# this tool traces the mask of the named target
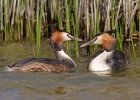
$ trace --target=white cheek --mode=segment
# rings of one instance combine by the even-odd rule
[[[97,36],[97,40],[92,44],[103,44],[102,41],[102,37],[100,36],[98,38]]]
[[[72,40],[67,36],[68,33],[63,32],[63,35],[64,41],[68,40]]]

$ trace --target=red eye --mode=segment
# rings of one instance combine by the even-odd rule
[[[69,36],[71,35],[67,34],[68,37],[71,37]]]
[[[97,37],[95,37],[95,40],[97,40]]]

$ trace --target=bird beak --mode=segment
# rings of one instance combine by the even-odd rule
[[[69,34],[67,35],[71,40],[82,41],[84,41],[82,39],[73,37],[73,36]]]
[[[91,40],[91,41],[85,43],[80,46],[80,47],[84,47],[92,44],[96,41],[95,40]]]

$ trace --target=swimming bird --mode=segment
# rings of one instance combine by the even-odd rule
[[[55,54],[56,58],[56,59],[40,58],[28,58],[19,62],[16,63],[11,66],[7,66],[6,70],[11,71],[21,71],[25,72],[30,71],[36,72],[40,71],[53,72],[63,72],[68,71],[76,67],[76,65],[74,61],[64,52],[62,47],[63,41],[72,40],[82,41],[82,39],[78,38],[76,38],[71,35],[67,32],[59,29],[54,25],[51,25],[50,28],[52,32],[50,40],[51,41],[50,43]]]
[[[102,32],[98,34],[95,35],[92,40],[81,45],[80,47],[84,47],[91,44],[99,44],[103,45],[104,49],[104,50],[99,51],[94,54],[90,62],[87,67],[88,70],[91,71],[103,71],[112,70],[124,68],[127,65],[125,64],[129,64],[130,60],[128,56],[121,51],[117,50],[116,51],[117,42],[116,38],[112,36],[113,35],[111,34],[116,32],[116,30],[110,30],[108,31]]]

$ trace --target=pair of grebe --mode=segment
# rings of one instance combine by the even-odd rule
[[[52,48],[54,51],[56,58],[56,59],[38,58],[29,58],[14,64],[15,65],[9,66],[8,65],[6,69],[9,71],[21,71],[25,72],[30,71],[39,72],[37,71],[55,72],[63,72],[68,71],[76,67],[76,65],[74,61],[63,51],[62,46],[63,41],[72,40],[82,41],[82,39],[73,37],[73,36],[69,34],[69,33],[59,29],[56,26],[52,25],[51,28],[52,34],[50,39]],[[112,31],[107,31],[109,32],[103,32],[96,35],[94,37],[92,40],[80,46],[80,47],[84,47],[91,44],[102,44],[105,48],[105,50],[100,51],[94,54],[91,62],[89,63],[88,68],[89,71],[103,71],[113,69],[119,69],[125,67],[125,65],[129,63],[129,59],[123,52],[115,50],[117,43],[116,39],[111,35]]]

